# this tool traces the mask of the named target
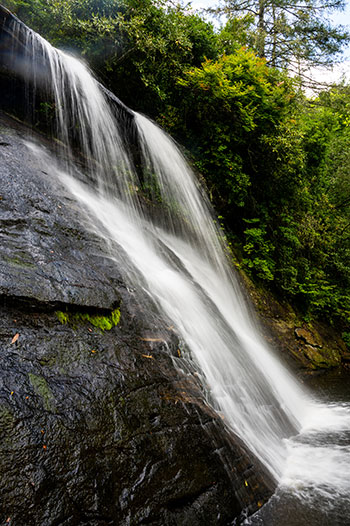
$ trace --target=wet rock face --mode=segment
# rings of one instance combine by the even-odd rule
[[[9,294],[13,296],[33,298],[43,302],[64,302],[79,305],[109,308],[119,301],[116,285],[118,281],[118,273],[116,269],[111,270],[111,265],[103,255],[97,241],[77,224],[75,217],[77,210],[76,206],[62,188],[58,188],[45,162],[39,166],[35,158],[30,156],[28,149],[24,142],[18,142],[15,131],[9,132],[4,122],[0,128],[1,189],[0,198],[1,213],[0,220],[0,294]],[[54,187],[59,195],[52,195]]]
[[[350,361],[350,355],[340,334],[333,327],[318,321],[304,322],[289,304],[279,301],[270,293],[265,290],[259,290],[248,277],[242,274],[242,281],[245,286],[254,305],[261,322],[261,330],[264,337],[272,346],[280,351],[280,358],[285,361],[286,365],[301,376],[307,375],[342,366],[349,367]]]
[[[138,301],[136,293],[127,288],[119,271],[106,256],[100,241],[83,226],[77,205],[55,181],[49,165],[42,166],[24,145],[22,128],[3,116],[0,120],[0,339],[0,523],[15,526],[86,526],[150,524],[155,525],[229,525],[246,507],[251,513],[268,498],[272,484],[255,459],[248,455],[241,443],[226,430],[223,421],[206,405],[195,375],[179,372],[185,365],[177,336],[170,326]],[[120,312],[108,330],[103,329],[112,312]]]
[[[297,353],[308,361],[309,369],[326,369],[339,366],[342,362],[342,354],[340,348],[331,341],[333,340],[326,337],[322,339],[321,334],[314,328],[312,329],[299,327],[295,329],[295,336],[298,343]],[[328,344],[330,339],[331,345]]]

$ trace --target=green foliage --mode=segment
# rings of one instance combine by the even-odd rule
[[[254,16],[251,14],[246,14],[245,16],[228,18],[225,25],[223,26],[218,34],[218,39],[220,47],[225,54],[233,54],[241,48],[247,46],[253,49],[252,28],[254,21]]]
[[[189,69],[178,79],[179,92],[178,107],[169,106],[165,114],[163,122],[171,132],[176,134],[195,154],[197,168],[206,178],[210,193],[215,202],[219,204],[223,215],[227,215],[231,207],[243,207],[247,200],[251,184],[252,160],[254,153],[254,146],[258,144],[263,130],[267,133],[273,129],[290,98],[289,83],[280,73],[267,67],[264,60],[258,59],[253,52],[241,48],[234,55],[222,55],[217,61],[207,60],[200,67]]]
[[[58,311],[56,311],[56,315],[61,324],[68,324],[68,323],[70,319],[68,312]]]
[[[255,224],[258,226],[251,227],[244,230],[245,240],[246,241],[243,250],[248,257],[243,259],[243,263],[249,270],[253,271],[256,276],[261,279],[270,281],[274,279],[274,270],[275,264],[273,258],[274,247],[271,241],[267,240],[266,229],[265,225],[259,225],[259,219],[245,220],[251,224]]]
[[[102,331],[106,330],[110,330],[119,324],[121,314],[119,309],[115,309],[108,315],[103,316],[103,315],[75,312],[70,312],[56,311],[56,315],[61,324],[68,324],[74,327],[81,324],[90,323],[94,326],[98,328]]]
[[[171,132],[192,151],[195,165],[204,176],[212,199],[242,255],[241,265],[256,279],[270,285],[276,293],[288,299],[308,318],[313,316],[337,323],[348,323],[350,299],[350,185],[349,181],[350,159],[347,146],[350,142],[350,94],[346,87],[325,93],[312,103],[295,91],[291,82],[285,75],[267,66],[251,52],[241,48],[230,55],[224,55],[216,61],[205,61],[201,67],[185,71],[178,81],[181,103],[176,107],[168,107],[163,121]]]
[[[350,349],[350,332],[343,332],[342,335],[342,337],[348,349]]]

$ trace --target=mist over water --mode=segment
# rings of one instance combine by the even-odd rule
[[[223,418],[226,424],[260,460],[279,484],[275,498],[283,503],[286,494],[312,508],[316,498],[330,507],[342,501],[344,509],[349,510],[350,472],[350,450],[349,446],[350,408],[348,404],[333,404],[314,401],[284,367],[262,339],[232,270],[222,238],[222,233],[217,227],[209,203],[192,172],[173,141],[156,125],[143,116],[130,112],[140,151],[140,166],[136,166],[135,158],[123,135],[124,123],[118,120],[103,91],[84,65],[74,58],[54,49],[42,38],[15,21],[12,28],[14,36],[26,30],[26,61],[17,65],[35,86],[37,82],[44,83],[53,101],[56,114],[56,136],[65,150],[64,168],[51,168],[81,206],[83,217],[88,215],[91,228],[105,240],[110,248],[109,255],[125,273],[126,280],[143,294],[151,298],[182,338],[202,379],[208,402]],[[257,515],[250,524],[274,524]],[[84,161],[77,166],[74,153],[78,148]],[[31,145],[32,149],[43,158],[48,155],[41,148]],[[37,63],[46,64],[45,79]],[[283,524],[293,525],[293,518]]]

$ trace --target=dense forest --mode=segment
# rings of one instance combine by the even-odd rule
[[[226,1],[210,15],[222,15],[221,24],[209,22],[208,14],[198,14],[189,6],[161,0],[9,0],[4,4],[21,19],[56,46],[84,57],[100,80],[129,106],[150,116],[159,123],[184,147],[193,166],[203,180],[231,247],[235,265],[248,273],[257,284],[292,304],[306,320],[321,319],[338,327],[350,345],[350,230],[350,87],[344,83],[323,89],[317,96],[306,97],[304,87],[308,80],[304,74],[305,66],[330,63],[348,41],[348,36],[342,28],[334,28],[327,21],[325,8],[342,9],[342,2],[319,3],[309,0],[300,2]],[[42,114],[50,115],[50,105],[42,104]]]

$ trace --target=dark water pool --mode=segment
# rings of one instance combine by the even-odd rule
[[[275,494],[261,510],[243,523],[249,526],[350,526],[350,373],[335,370],[321,376],[316,376],[306,380],[305,384],[315,398],[315,403],[300,434],[286,441],[288,455],[285,473]]]

